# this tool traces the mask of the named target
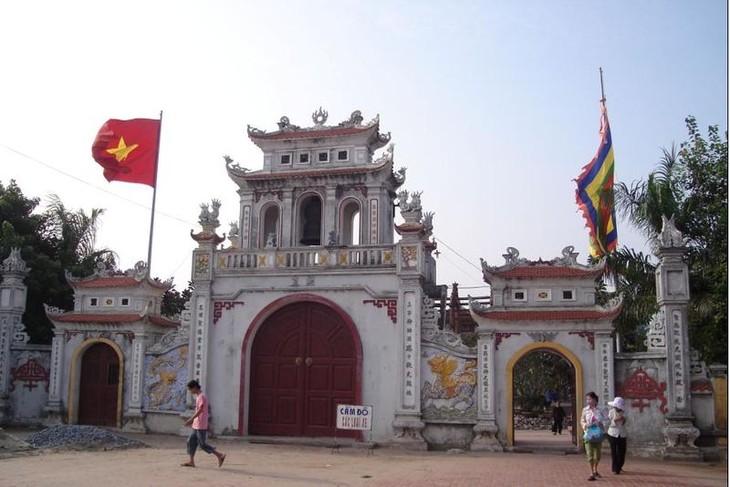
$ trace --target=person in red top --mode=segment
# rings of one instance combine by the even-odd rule
[[[221,467],[226,457],[226,455],[217,451],[214,447],[210,445],[206,442],[206,438],[208,426],[209,409],[207,396],[202,392],[200,384],[195,380],[190,380],[187,385],[188,390],[196,397],[196,403],[195,414],[185,422],[185,426],[190,426],[194,429],[188,439],[187,446],[187,452],[189,455],[189,461],[181,465],[185,467],[195,467],[194,457],[198,446],[208,454],[214,454],[218,460],[218,466]]]

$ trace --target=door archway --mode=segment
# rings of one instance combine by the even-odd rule
[[[515,366],[520,359],[535,351],[542,350],[551,352],[560,356],[564,359],[571,365],[574,372],[573,377],[574,390],[572,409],[573,413],[572,418],[571,431],[576,432],[577,416],[576,409],[580,403],[578,403],[583,397],[583,370],[579,359],[571,350],[560,344],[553,342],[534,342],[523,347],[514,353],[507,364],[506,369],[506,397],[507,401],[506,408],[506,446],[514,446],[514,378]]]
[[[118,423],[118,412],[121,364],[117,352],[109,345],[103,342],[98,342],[91,345],[85,350],[81,359],[81,367],[79,383],[78,418],[78,424],[117,427]]]
[[[336,431],[336,404],[356,404],[359,400],[359,341],[344,318],[335,310],[321,302],[299,301],[283,306],[268,316],[256,332],[252,342],[250,354],[250,389],[248,429],[250,434],[282,436],[356,436],[356,432]]]

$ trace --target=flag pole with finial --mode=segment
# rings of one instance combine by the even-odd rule
[[[152,202],[150,224],[148,247],[147,264],[147,274],[148,278],[151,278],[151,266],[152,254],[153,236],[155,212],[156,203],[157,181],[159,162],[159,157],[163,112],[161,109],[160,114],[160,120],[157,140],[154,169],[154,181]]]

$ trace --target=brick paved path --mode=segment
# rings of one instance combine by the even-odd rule
[[[604,478],[594,482],[587,482],[589,469],[583,455],[550,453],[458,453],[436,452],[416,453],[377,448],[371,455],[367,450],[342,447],[338,453],[329,448],[282,445],[251,444],[243,441],[215,439],[211,442],[228,455],[223,468],[218,468],[213,457],[201,453],[196,458],[198,469],[180,468],[180,463],[186,460],[184,448],[185,438],[159,435],[124,435],[141,439],[149,444],[152,448],[102,452],[65,452],[19,457],[0,460],[0,486],[34,486],[125,487],[148,486],[291,486],[326,487],[337,486],[410,487],[549,486],[600,485],[654,487],[727,486],[727,465],[672,462],[634,458],[627,459],[626,474],[611,476],[607,447],[601,468]]]

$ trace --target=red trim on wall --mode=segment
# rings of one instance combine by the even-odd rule
[[[379,308],[385,307],[387,310],[387,315],[395,325],[397,322],[397,299],[366,299],[368,300],[363,300],[363,304],[371,304]]]

